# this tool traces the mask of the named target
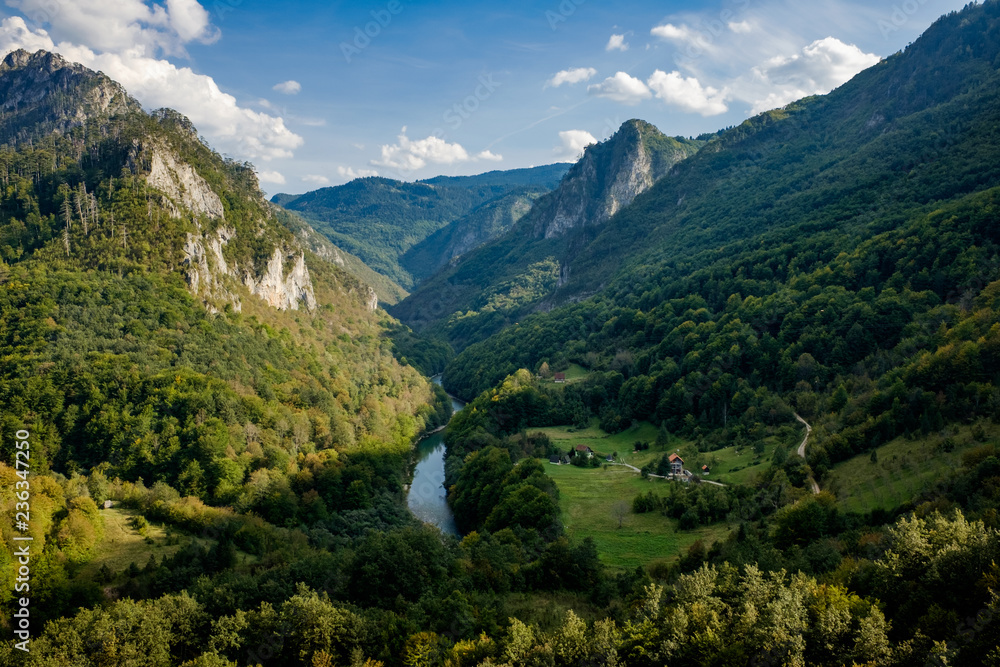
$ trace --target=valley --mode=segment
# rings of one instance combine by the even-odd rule
[[[489,171],[502,145],[532,124],[468,151],[456,142],[480,122],[501,124],[483,96],[464,97],[484,112],[423,140],[406,127],[361,170],[342,166],[343,184],[310,172],[296,182],[276,171],[299,148],[290,139],[254,163],[222,153],[179,111],[149,108],[113,77],[48,50],[7,49],[0,67],[0,535],[0,665],[107,667],[451,667],[729,665],[1000,665],[1000,0],[987,0],[943,15],[901,51],[869,62],[826,92],[800,95],[717,131],[687,136],[635,117],[614,123],[601,141],[582,129],[560,133],[564,146],[537,153],[553,163]],[[534,95],[569,96],[573,84],[595,103],[676,105],[678,89],[713,113],[737,94],[658,70],[645,81],[579,67],[539,82]],[[391,3],[370,13],[378,32],[354,54],[359,72],[383,62],[382,46],[420,8]],[[31,433],[30,476],[19,467],[14,433]],[[622,57],[638,36],[630,31],[607,42],[605,57]],[[240,117],[264,125],[278,106],[264,99]],[[31,580],[23,585],[15,544],[31,542]],[[649,37],[678,40],[686,34],[680,23],[655,27]],[[358,137],[337,138],[341,152],[372,150]],[[148,15],[150,26],[181,11],[169,2]],[[336,134],[315,118],[286,114],[290,122]],[[292,100],[303,84],[289,79],[272,89]],[[768,67],[794,73],[807,51]],[[737,37],[758,29],[749,19],[726,26]],[[578,111],[566,103],[535,124]],[[504,79],[495,102],[522,84]],[[329,107],[349,118],[354,100]]]

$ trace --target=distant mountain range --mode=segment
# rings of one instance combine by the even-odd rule
[[[556,164],[534,168],[490,172],[474,176],[440,177],[410,183],[375,177],[357,179],[344,185],[325,188],[299,195],[276,194],[271,201],[303,216],[311,226],[341,248],[356,255],[371,267],[408,290],[439,267],[438,255],[446,256],[445,263],[458,251],[464,252],[506,231],[523,210],[525,201],[556,186],[571,165]],[[451,230],[428,241],[433,234],[451,225]],[[476,210],[488,204],[488,210]],[[469,215],[468,222],[459,222]]]

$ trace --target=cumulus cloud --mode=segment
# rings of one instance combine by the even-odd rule
[[[574,84],[587,81],[597,74],[597,70],[589,67],[581,67],[564,70],[557,73],[546,83],[546,87],[558,87],[564,84]]]
[[[219,38],[219,31],[211,25],[208,13],[196,0],[169,0],[164,4],[147,5],[139,0],[78,0],[52,3],[47,0],[7,0],[9,5],[50,26],[48,30],[32,26],[19,16],[5,18],[0,24],[0,56],[20,47],[30,51],[41,49],[53,51],[94,70],[100,70],[120,83],[147,108],[171,107],[188,116],[202,134],[210,139],[218,150],[247,159],[289,158],[303,142],[302,138],[288,129],[282,118],[241,107],[234,96],[222,92],[213,78],[173,64],[159,55],[184,55],[183,45],[194,41],[209,43]]]
[[[624,52],[628,50],[629,44],[625,42],[625,34],[612,34],[605,48],[608,52],[616,50]]]
[[[824,94],[848,81],[859,72],[879,62],[877,55],[864,52],[855,45],[845,43],[833,37],[828,37],[813,42],[792,56],[775,57],[752,70],[761,83],[760,89],[767,94],[753,98],[753,113],[781,106],[805,96],[817,94]]]
[[[588,86],[588,92],[593,95],[610,99],[628,105],[635,105],[643,100],[651,97],[651,93],[648,87],[641,80],[631,76],[624,72],[618,72],[613,77],[609,77],[600,83]]]
[[[311,174],[302,177],[301,180],[304,182],[323,186],[324,185],[328,185],[330,182],[328,178],[324,176],[320,175],[315,175]]]
[[[406,134],[407,128],[403,127],[397,139],[399,143],[381,146],[381,159],[371,161],[371,165],[404,171],[414,171],[430,164],[444,164],[448,165],[481,160],[496,161],[502,160],[502,156],[494,154],[487,149],[471,157],[467,150],[458,143],[449,143],[440,137],[432,136],[419,140],[412,140]]]
[[[575,162],[583,151],[589,145],[598,143],[597,139],[589,132],[582,130],[568,130],[559,132],[560,145],[556,147],[553,151],[558,161],[565,162]]]
[[[49,24],[51,37],[56,43],[65,42],[84,45],[100,51],[118,51],[142,47],[149,55],[159,50],[172,55],[184,55],[184,44],[194,41],[209,43],[216,41],[221,34],[211,23],[209,13],[195,0],[167,0],[165,6],[157,4],[148,5],[141,0],[78,0],[55,2],[51,0],[7,0],[7,5],[18,10],[35,22]]]
[[[299,82],[293,80],[289,80],[274,85],[272,89],[281,93],[288,95],[294,95],[300,92],[302,87]]]
[[[674,71],[669,74],[657,69],[648,80],[648,85],[658,99],[687,112],[699,113],[704,116],[719,115],[729,110],[725,101],[726,93],[711,87],[703,87],[696,77],[683,77],[680,72]]]
[[[694,41],[697,37],[697,33],[685,25],[676,26],[668,23],[652,28],[650,34],[663,39],[678,41]]]
[[[492,153],[490,150],[484,150],[477,154],[475,160],[482,160],[498,162],[502,161],[503,159],[502,155]]]
[[[258,177],[261,182],[282,185],[286,183],[285,177],[280,173],[276,171],[265,171],[267,170],[258,172]]]
[[[337,171],[339,176],[352,180],[358,178],[370,177],[379,175],[377,170],[363,169],[356,169],[349,167],[338,166]]]

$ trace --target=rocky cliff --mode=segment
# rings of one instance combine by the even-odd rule
[[[83,125],[87,119],[99,114],[108,116],[129,112],[141,112],[141,104],[127,93],[123,87],[102,73],[96,73],[78,64],[69,62],[57,54],[41,51],[32,54],[21,48],[8,54],[0,65],[0,143],[16,143],[55,132],[64,133],[75,127]]]
[[[699,142],[667,137],[651,124],[634,119],[628,121],[607,141],[589,146],[580,160],[569,171],[558,188],[540,201],[531,214],[531,233],[536,237],[553,238],[565,235],[570,230],[590,225],[600,225],[631,202],[669,172],[674,165],[696,152],[700,146]]]

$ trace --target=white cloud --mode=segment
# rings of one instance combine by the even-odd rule
[[[234,96],[222,92],[212,78],[157,57],[158,53],[184,55],[183,45],[192,41],[210,43],[219,37],[219,31],[211,25],[207,11],[195,0],[167,0],[166,5],[147,5],[138,0],[118,0],[114,3],[97,0],[80,0],[52,3],[47,0],[9,0],[7,4],[49,24],[50,30],[30,27],[21,16],[9,17],[0,22],[0,56],[18,48],[53,51],[94,70],[100,70],[120,83],[147,108],[171,107],[188,116],[201,133],[210,139],[216,148],[244,159],[268,159],[288,157],[303,143],[303,138],[287,129],[282,118],[241,107]]]
[[[726,96],[725,91],[719,91],[711,87],[703,87],[696,77],[685,78],[678,71],[674,71],[669,74],[657,69],[648,80],[648,86],[655,94],[661,100],[684,111],[698,113],[704,116],[710,116],[724,113],[729,110],[725,102]]]
[[[482,160],[499,162],[503,160],[502,155],[492,153],[490,150],[484,150],[476,155],[475,160]]]
[[[289,80],[274,85],[272,89],[287,95],[294,95],[300,92],[302,87],[299,82],[293,80]]]
[[[747,34],[753,31],[753,27],[749,21],[743,21],[739,22],[731,22],[726,25],[732,32],[739,34]]]
[[[846,44],[832,36],[812,42],[798,53],[785,57],[775,57],[752,70],[759,82],[757,87],[758,95],[752,98],[754,113],[781,106],[805,96],[817,94],[824,94],[848,81],[859,72],[879,62],[879,57],[874,54],[866,53],[853,44]]]
[[[403,127],[398,138],[398,144],[381,146],[381,159],[371,161],[371,165],[404,171],[414,171],[430,164],[444,164],[448,165],[481,160],[496,161],[502,160],[502,156],[494,154],[487,149],[471,157],[467,150],[458,143],[450,143],[434,135],[420,140],[411,140],[406,134],[407,128]]]
[[[628,105],[635,105],[643,100],[651,97],[650,89],[640,80],[631,76],[624,72],[618,72],[613,77],[609,77],[600,83],[588,86],[588,92],[593,95],[610,99]]]
[[[262,183],[268,183],[282,185],[286,183],[285,177],[280,173],[276,171],[260,171],[257,176]]]
[[[625,42],[625,35],[612,34],[605,48],[605,50],[609,52],[615,50],[621,51],[623,52],[628,50],[629,44]]]
[[[315,175],[311,174],[302,177],[301,180],[308,183],[319,185],[328,185],[330,182],[328,178],[324,176],[320,175]]]
[[[362,169],[356,169],[349,167],[338,166],[337,171],[339,176],[352,180],[358,178],[370,177],[379,175],[378,170]]]
[[[563,70],[557,73],[546,83],[546,87],[558,87],[564,84],[574,84],[586,81],[593,77],[597,73],[597,69],[585,67]]]
[[[65,42],[84,45],[100,51],[117,51],[140,48],[151,54],[159,50],[171,55],[184,55],[184,44],[193,41],[208,43],[216,41],[221,33],[211,25],[208,12],[195,0],[167,0],[166,5],[148,5],[141,0],[74,0],[70,1],[34,0],[7,0],[7,5],[18,10],[38,23],[49,23],[49,34],[56,43]]]
[[[559,132],[559,136],[561,144],[554,149],[557,160],[563,162],[575,162],[588,145],[599,143],[593,135],[586,131],[582,130],[569,130]]]
[[[668,23],[663,25],[657,26],[651,29],[650,34],[654,36],[669,40],[689,42],[697,39],[697,33],[685,25],[676,26]]]

